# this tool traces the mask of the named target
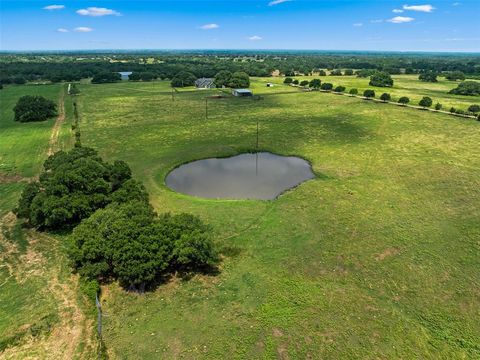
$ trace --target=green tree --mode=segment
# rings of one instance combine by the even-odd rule
[[[480,95],[480,82],[472,81],[465,81],[460,83],[457,87],[457,88],[453,89],[448,93],[452,94],[461,95],[476,96]]]
[[[438,111],[442,109],[442,104],[438,103],[436,103],[435,107],[435,111],[436,109]]]
[[[350,88],[349,94],[353,95],[357,95],[358,93],[358,89],[354,88],[352,88],[351,90]]]
[[[234,72],[230,81],[229,86],[229,87],[234,88],[248,88],[250,85],[249,75],[244,72],[240,71],[238,72]]]
[[[91,82],[95,84],[108,83],[113,83],[121,80],[121,76],[119,73],[111,72],[102,72],[93,76]]]
[[[386,102],[392,99],[391,98],[391,97],[389,93],[383,93],[382,95],[381,93],[380,100],[383,100],[381,101]]]
[[[382,87],[389,87],[393,86],[393,80],[388,72],[375,72],[372,76],[371,74],[369,85],[373,86]]]
[[[398,101],[400,104],[405,105],[409,103],[410,101],[410,99],[408,97],[404,96],[402,97],[400,97]]]
[[[332,76],[342,76],[342,71],[339,69],[335,69],[331,71],[330,74]]]
[[[336,87],[335,87],[334,91],[340,93],[344,92],[346,88],[343,86],[338,86]]]
[[[214,82],[217,87],[228,87],[231,81],[232,75],[232,74],[230,71],[226,70],[222,70],[215,75]]]
[[[431,107],[433,102],[431,98],[429,97],[423,97],[419,102],[419,106],[420,106],[424,108]]]
[[[472,105],[470,105],[468,109],[469,112],[476,113],[480,112],[480,105],[474,104]]]
[[[346,69],[344,73],[344,75],[349,76],[353,75],[353,70],[351,69]]]
[[[177,73],[175,77],[171,80],[171,86],[174,87],[180,87],[193,86],[195,82],[196,78],[192,73],[186,71],[182,71],[178,73]]]
[[[374,90],[368,89],[364,91],[363,96],[368,99],[376,97],[375,96],[375,94]]]
[[[283,82],[285,84],[290,85],[293,81],[294,80],[290,77],[286,77]]]
[[[321,84],[321,80],[319,79],[312,79],[309,84],[309,88],[310,87],[317,90],[320,88]]]
[[[294,79],[292,82],[292,84],[297,85],[299,84],[299,80],[298,79]]]
[[[41,121],[46,120],[57,115],[56,108],[56,104],[52,101],[41,96],[33,96],[27,95],[21,97],[18,101],[13,110],[15,115],[14,118],[15,121],[24,122]]]
[[[309,85],[309,81],[307,80],[303,80],[300,82],[300,86],[305,87]]]
[[[321,76],[326,76],[327,75],[325,71],[321,69],[321,70],[318,71],[318,75]]]
[[[451,71],[453,72],[448,72],[445,76],[446,79],[452,81],[462,80],[462,82],[466,78],[464,73],[460,71]]]
[[[437,79],[438,74],[435,72],[431,71],[427,71],[419,75],[419,80],[425,82],[435,82],[439,81]]]
[[[322,83],[321,85],[321,89],[327,91],[329,91],[333,89],[333,84],[329,83]]]

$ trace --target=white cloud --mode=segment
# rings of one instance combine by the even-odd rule
[[[75,12],[78,14],[83,16],[102,17],[100,16],[112,15],[118,16],[122,15],[118,12],[114,10],[106,8],[93,7],[89,7],[85,9],[80,9]]]
[[[393,9],[392,12],[395,13],[402,13],[405,11],[401,9]]]
[[[435,8],[431,5],[427,4],[425,5],[403,5],[403,9],[406,10],[416,11],[421,12],[425,12],[429,13],[433,11]]]
[[[255,35],[251,36],[248,38],[248,39],[252,41],[256,41],[264,39],[263,38],[259,36]]]
[[[293,0],[272,0],[274,1],[270,1],[268,4],[268,6],[272,6],[287,2],[292,1]]]
[[[414,18],[408,17],[398,16],[388,20],[386,21],[397,24],[402,23],[408,23],[414,21]]]
[[[211,24],[207,24],[200,26],[200,29],[205,30],[210,30],[219,28],[219,25],[214,23],[209,23]]]
[[[81,32],[86,33],[84,32],[89,32],[93,31],[93,29],[88,27],[77,27],[73,30],[76,32]]]
[[[65,33],[70,31],[69,30],[64,28],[59,28],[58,27],[57,32]]]
[[[356,27],[362,27],[363,25],[363,23],[354,23],[353,26]]]
[[[58,10],[63,9],[66,7],[63,5],[49,5],[42,8],[45,10]]]
[[[381,19],[373,19],[375,20],[371,20],[370,23],[381,23],[384,21]]]

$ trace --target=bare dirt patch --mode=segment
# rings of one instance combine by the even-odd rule
[[[376,260],[378,261],[381,261],[385,259],[386,258],[396,255],[400,253],[400,251],[398,248],[392,247],[393,248],[388,248],[386,249],[381,253],[376,256]]]

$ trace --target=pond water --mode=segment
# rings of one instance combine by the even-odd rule
[[[170,188],[178,192],[205,198],[222,199],[254,199],[269,200],[274,199],[287,190],[296,186],[305,181],[314,177],[310,164],[302,158],[278,155],[266,152],[258,153],[247,153],[227,158],[213,158],[196,161],[182,165],[170,172],[165,179],[166,185]]]

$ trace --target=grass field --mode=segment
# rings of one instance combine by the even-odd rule
[[[175,280],[144,296],[126,293],[114,284],[104,287],[102,296],[105,315],[104,340],[112,358],[150,359],[167,358],[271,358],[428,358],[433,359],[476,358],[480,357],[480,279],[479,266],[480,244],[480,122],[319,92],[279,94],[292,89],[281,86],[266,88],[263,84],[271,79],[255,79],[252,87],[264,100],[230,98],[209,101],[209,118],[205,119],[205,96],[216,92],[181,90],[173,102],[167,82],[80,85],[81,94],[78,98],[83,144],[95,147],[109,160],[125,159],[150,192],[151,202],[159,212],[193,212],[212,224],[224,257],[218,276],[197,276],[187,281]],[[298,155],[310,160],[317,177],[273,201],[216,201],[177,194],[164,186],[164,177],[174,166],[194,159],[233,154],[254,149],[257,120],[260,124],[260,148],[281,154]],[[407,95],[414,100],[426,94],[446,105],[472,104],[474,99],[453,98],[443,92],[454,85],[419,83],[405,77],[389,90],[394,96]],[[328,77],[335,84],[350,83],[361,89],[368,80],[344,77]]]
[[[431,97],[434,105],[438,102],[443,105],[443,109],[447,111],[452,107],[466,111],[471,104],[480,104],[480,99],[477,97],[448,94],[451,89],[456,88],[459,82],[445,80],[443,77],[439,77],[437,83],[432,83],[422,82],[418,80],[418,75],[393,75],[394,86],[390,88],[374,87],[369,85],[369,78],[359,78],[355,76],[300,76],[292,77],[301,81],[316,78],[321,79],[322,83],[327,82],[331,83],[335,86],[342,85],[347,88],[347,92],[352,88],[357,88],[360,95],[365,89],[374,89],[378,99],[383,92],[391,93],[392,101],[397,102],[400,97],[405,96],[410,97],[410,104],[417,105],[421,98],[425,96]],[[268,81],[279,85],[283,85],[284,76],[276,78],[259,78],[254,80],[254,86],[263,91],[263,89]],[[274,86],[271,90],[276,91]]]
[[[94,357],[96,346],[92,336],[94,329],[91,310],[80,308],[85,305],[85,300],[78,290],[77,279],[72,275],[66,259],[63,243],[60,239],[23,228],[10,211],[15,207],[23,187],[32,177],[37,176],[46,157],[49,147],[56,149],[71,147],[72,138],[70,130],[72,113],[71,105],[72,99],[66,99],[66,120],[59,127],[58,138],[52,139],[52,130],[55,118],[43,122],[27,123],[14,122],[12,109],[19,97],[26,95],[42,95],[56,101],[61,101],[61,90],[64,85],[53,85],[35,86],[8,86],[0,91],[1,110],[0,117],[0,359],[38,359],[83,358],[84,355]]]

